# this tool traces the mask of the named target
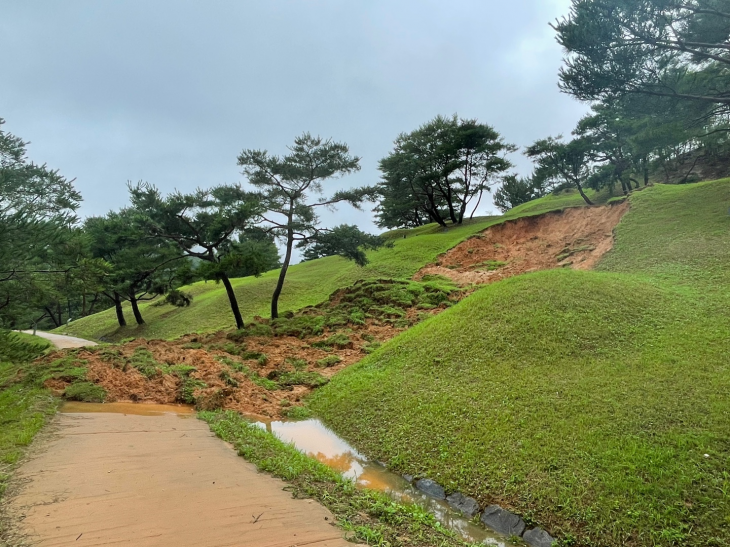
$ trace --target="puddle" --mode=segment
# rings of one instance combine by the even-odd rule
[[[465,541],[500,547],[510,547],[514,545],[504,538],[469,520],[450,508],[446,502],[433,499],[421,492],[399,475],[388,471],[386,467],[363,456],[319,421],[314,419],[293,422],[263,421],[257,416],[249,416],[253,423],[273,433],[285,442],[291,442],[301,451],[338,470],[361,486],[386,493],[398,501],[417,504],[427,509],[446,527],[461,535]],[[194,408],[184,405],[170,405],[135,403],[99,403],[65,402],[59,410],[63,413],[116,413],[147,416],[173,414],[186,418],[194,416]]]
[[[194,416],[194,410],[191,406],[179,405],[150,404],[125,402],[113,403],[89,403],[83,402],[67,401],[62,404],[59,411],[62,413],[115,413],[146,416],[159,416],[167,414],[174,414],[184,417],[190,417]]]
[[[395,499],[407,503],[416,503],[430,511],[446,527],[460,534],[466,541],[502,547],[509,547],[513,545],[504,538],[465,518],[459,513],[451,509],[446,502],[433,499],[418,490],[410,483],[400,476],[387,470],[383,465],[369,460],[327,428],[318,420],[314,419],[292,422],[262,422],[260,417],[250,417],[256,424],[277,436],[284,441],[293,443],[299,450],[340,471],[347,477],[355,480],[358,485],[375,490],[386,492]]]

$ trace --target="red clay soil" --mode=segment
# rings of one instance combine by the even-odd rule
[[[571,208],[538,216],[526,217],[496,225],[465,241],[440,256],[436,263],[423,268],[413,277],[420,280],[426,275],[440,275],[448,278],[460,285],[485,284],[528,272],[564,267],[582,270],[591,269],[613,245],[613,230],[630,206],[627,201],[617,204],[598,207]]]
[[[86,362],[87,380],[103,387],[107,393],[106,402],[128,401],[167,404],[183,402],[181,390],[183,380],[179,375],[158,373],[149,379],[132,366],[124,365],[139,348],[148,350],[156,362],[167,366],[184,365],[196,367],[189,377],[203,382],[208,386],[194,390],[197,407],[203,409],[225,408],[249,414],[276,418],[281,417],[288,407],[299,403],[313,388],[306,385],[297,385],[270,390],[254,382],[248,375],[235,370],[219,358],[244,366],[263,379],[275,372],[293,372],[292,359],[307,361],[305,366],[299,365],[302,372],[314,372],[327,378],[364,357],[366,353],[363,348],[374,341],[384,342],[404,329],[372,322],[348,333],[352,347],[325,349],[313,347],[312,343],[326,339],[332,332],[304,339],[291,336],[262,337],[245,337],[245,350],[265,354],[266,360],[264,365],[255,359],[245,359],[215,347],[225,345],[239,349],[244,345],[229,341],[223,332],[207,335],[189,335],[174,341],[138,339],[125,344],[98,348],[83,348],[75,350],[75,358]],[[56,379],[46,381],[46,387],[61,395],[70,382]],[[319,366],[316,361],[335,355],[342,360],[334,366]],[[56,352],[43,358],[42,362],[50,362],[66,356],[66,352]]]

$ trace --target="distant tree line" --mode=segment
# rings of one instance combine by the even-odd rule
[[[0,129],[0,313],[0,326],[24,329],[34,324],[57,328],[70,320],[114,306],[119,327],[127,326],[123,305],[127,301],[137,325],[145,322],[139,303],[152,299],[177,306],[189,305],[193,296],[179,289],[197,280],[211,280],[224,284],[236,328],[245,326],[238,302],[246,290],[237,290],[231,278],[260,275],[269,270],[280,270],[272,297],[271,317],[278,317],[278,304],[295,244],[302,249],[305,259],[338,254],[362,266],[368,262],[364,250],[378,248],[386,243],[382,238],[364,233],[357,226],[343,225],[331,229],[323,227],[315,211],[344,202],[357,207],[375,194],[372,188],[341,190],[325,196],[324,182],[359,169],[359,158],[350,155],[346,145],[306,134],[297,138],[288,155],[279,158],[260,150],[244,150],[238,159],[252,191],[245,190],[241,185],[221,185],[186,193],[176,191],[166,196],[149,183],[129,184],[130,206],[81,221],[74,215],[82,199],[71,182],[49,168],[26,161],[26,142]],[[280,240],[286,254],[282,261],[275,241]]]
[[[376,223],[383,228],[417,227],[430,222],[446,228],[474,217],[488,192],[502,211],[553,192],[572,188],[591,206],[591,190],[609,188],[626,194],[653,181],[684,183],[696,180],[700,166],[730,164],[730,8],[726,0],[572,0],[570,13],[552,24],[566,55],[559,76],[559,88],[592,106],[567,139],[560,135],[542,137],[521,151],[535,163],[530,176],[516,176],[508,156],[518,148],[506,141],[496,129],[475,119],[437,116],[410,132],[397,136],[390,153],[379,161],[380,180],[372,186],[331,191],[332,180],[360,170],[360,159],[344,144],[303,133],[282,157],[261,150],[243,150],[238,159],[246,185],[224,185],[164,195],[150,183],[129,184],[130,206],[82,221],[75,215],[82,198],[70,181],[51,168],[28,161],[25,141],[0,128],[0,326],[26,327],[33,323],[53,326],[114,306],[120,327],[127,324],[123,305],[127,302],[137,325],[145,322],[139,302],[150,300],[180,306],[189,305],[193,295],[180,289],[199,279],[220,282],[226,290],[236,327],[244,326],[238,300],[247,294],[233,279],[279,269],[271,300],[271,318],[279,317],[279,303],[295,249],[300,249],[305,260],[337,254],[364,266],[367,251],[382,247],[384,240],[349,225],[324,228],[317,211],[346,203],[358,208],[375,201]]]

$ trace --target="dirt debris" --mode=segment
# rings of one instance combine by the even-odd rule
[[[474,284],[485,284],[528,272],[564,267],[582,270],[590,270],[613,245],[613,230],[630,206],[625,202],[605,206],[570,208],[537,216],[525,217],[496,225],[461,243],[438,258],[437,262],[421,269],[413,278],[420,279],[427,275],[439,275],[448,278],[462,286]]]
[[[52,368],[54,363],[64,360],[70,367],[82,365],[86,368],[86,381],[104,388],[106,402],[145,402],[162,404],[187,403],[206,410],[222,408],[270,418],[280,418],[302,404],[302,399],[315,388],[326,383],[330,377],[358,360],[409,326],[444,309],[459,299],[463,291],[448,283],[383,280],[367,280],[336,292],[328,301],[273,322],[259,318],[242,331],[187,335],[173,341],[137,339],[120,345],[106,345],[55,352],[38,361]],[[71,384],[81,380],[65,370],[48,379],[44,385],[63,396]]]

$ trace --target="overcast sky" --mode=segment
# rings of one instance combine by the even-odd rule
[[[550,134],[569,133],[587,107],[558,91],[557,78],[562,52],[548,23],[568,11],[569,0],[436,0],[258,0],[198,1],[0,0],[0,51],[4,52],[0,74],[0,116],[7,122],[4,128],[30,142],[30,157],[71,177],[84,197],[82,216],[100,214],[127,204],[126,181],[145,180],[167,191],[243,181],[235,161],[242,148],[263,148],[279,154],[304,130],[350,144],[351,152],[362,157],[362,171],[332,183],[332,188],[375,183],[378,179],[377,161],[389,152],[394,138],[439,114],[475,118],[493,126],[519,147]],[[324,213],[326,224],[356,223],[366,230],[375,231],[370,211],[359,213],[344,205],[337,213]],[[530,163],[519,153],[512,157],[520,174],[530,173]],[[494,210],[490,199],[482,202],[481,215]]]

